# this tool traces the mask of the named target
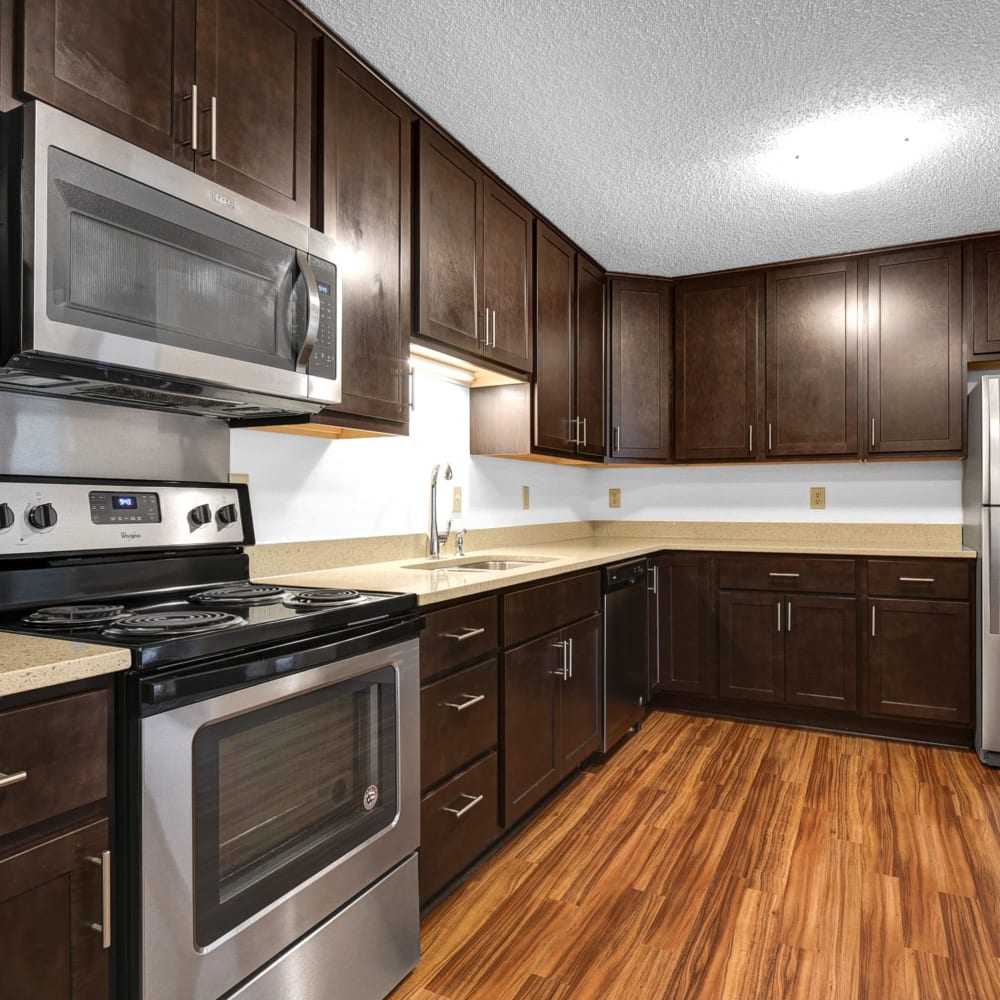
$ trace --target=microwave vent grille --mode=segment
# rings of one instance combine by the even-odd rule
[[[142,405],[211,413],[228,414],[237,413],[244,414],[261,412],[258,407],[228,401],[200,398],[166,392],[119,385],[88,387],[75,393],[75,397],[103,401],[114,401],[136,405]]]

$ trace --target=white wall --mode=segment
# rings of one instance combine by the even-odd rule
[[[293,435],[234,429],[231,440],[231,471],[249,474],[258,541],[273,542],[427,532],[429,520],[428,492],[432,466],[451,462],[454,481],[439,480],[439,521],[442,527],[450,515],[452,485],[463,487],[463,514],[454,516],[456,527],[477,528],[616,517],[645,520],[900,522],[961,523],[961,462],[850,463],[624,469],[590,469],[469,456],[468,389],[418,374],[410,437],[330,441]],[[815,485],[827,487],[827,509],[817,512],[808,510],[808,487]],[[607,488],[623,489],[623,505],[620,512],[607,507]],[[521,485],[530,486],[531,508],[521,509]]]

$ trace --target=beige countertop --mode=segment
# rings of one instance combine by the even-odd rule
[[[15,693],[47,687],[127,669],[131,661],[130,651],[80,642],[0,632],[0,697]]]

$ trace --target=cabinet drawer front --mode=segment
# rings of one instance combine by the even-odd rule
[[[425,687],[421,693],[421,787],[426,789],[497,743],[498,723],[498,677],[497,662],[494,658]]]
[[[551,583],[547,583],[504,595],[504,645],[510,647],[601,611],[600,573],[592,572]]]
[[[723,589],[749,589],[785,592],[855,593],[855,559],[826,559],[776,555],[759,558],[721,559],[719,566],[719,586]]]
[[[13,777],[25,771],[25,778],[0,788],[0,837],[81,806],[104,799],[107,795],[108,751],[108,697],[105,691],[93,691],[0,713],[0,773]]]
[[[905,597],[919,599],[934,598],[960,600],[967,600],[969,596],[969,583],[970,563],[964,560],[873,560],[868,560],[868,592],[873,595]]]
[[[472,767],[462,772],[435,792],[423,799],[421,805],[421,844],[419,856],[420,899],[424,902],[461,871],[500,835],[501,829],[498,822],[497,775],[497,754],[493,753]]]
[[[498,613],[497,598],[492,596],[481,600],[471,601],[427,614],[427,626],[420,639],[420,667],[422,680],[483,658],[498,648]]]

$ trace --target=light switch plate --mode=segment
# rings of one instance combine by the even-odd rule
[[[522,485],[521,491],[522,509],[526,510],[530,508],[530,491],[528,485]]]
[[[810,487],[809,492],[810,509],[817,510],[825,509],[826,505],[826,491],[825,487]]]
[[[619,488],[612,488],[608,490],[608,500],[609,508],[621,508],[622,504],[622,490]]]
[[[453,486],[452,509],[452,513],[461,513],[462,509],[462,487],[457,485]]]

